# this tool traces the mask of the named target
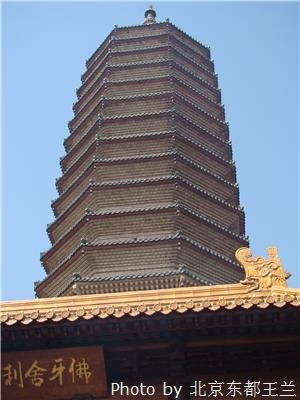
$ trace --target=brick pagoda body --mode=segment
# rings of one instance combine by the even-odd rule
[[[82,85],[77,92],[78,100],[74,107],[74,118],[69,122],[70,135],[65,141],[66,154],[61,161],[62,175],[57,181],[59,196],[52,204],[56,220],[47,227],[52,247],[40,257],[48,276],[36,285],[37,297],[45,297],[193,286],[219,284],[243,280],[243,271],[234,259],[235,249],[248,244],[244,228],[244,213],[239,204],[239,195],[229,134],[210,50],[187,35],[169,22],[155,23],[155,11],[148,9],[144,25],[115,28],[87,62],[87,69],[82,78]]]

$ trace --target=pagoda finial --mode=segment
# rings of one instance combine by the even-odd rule
[[[148,9],[146,10],[144,16],[145,14],[145,19],[144,24],[152,24],[156,23],[155,16],[156,18],[156,13],[152,6],[153,5],[149,5]]]

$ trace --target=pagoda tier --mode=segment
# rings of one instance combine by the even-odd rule
[[[237,282],[243,278],[242,270],[233,258],[237,248],[249,245],[245,234],[243,209],[239,205],[239,194],[225,114],[209,49],[196,41],[168,22],[156,23],[151,15],[144,25],[121,28],[116,27],[87,62],[87,69],[82,78],[82,86],[77,90],[78,100],[74,107],[74,118],[69,122],[70,135],[64,142],[66,154],[61,160],[62,175],[56,183],[59,196],[52,204],[55,220],[47,228],[52,247],[40,257],[47,274],[46,278],[35,286],[37,295],[43,297],[190,286]]]

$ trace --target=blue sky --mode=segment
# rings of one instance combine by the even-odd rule
[[[80,85],[80,78],[85,69],[85,62],[110,32],[115,24],[122,26],[141,24],[148,4],[143,2],[42,3],[34,2],[6,3],[2,4],[2,78],[3,152],[2,156],[3,178],[3,220],[2,299],[34,298],[33,282],[45,276],[39,260],[39,253],[51,247],[46,232],[46,225],[54,220],[50,204],[51,200],[56,198],[55,179],[60,176],[59,157],[64,156],[63,139],[68,136],[67,122],[73,117],[72,103],[76,101],[75,91]],[[166,18],[198,41],[210,46],[218,76],[233,146],[233,155],[236,162],[241,201],[246,213],[246,228],[254,255],[266,255],[266,246],[277,245],[285,268],[292,273],[289,286],[300,287],[299,272],[298,230],[299,222],[299,161],[298,157],[299,103],[299,4],[283,2],[227,2],[156,2],[157,20],[163,22]]]

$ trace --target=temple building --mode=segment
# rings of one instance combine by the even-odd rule
[[[156,22],[156,13],[150,5],[140,26],[115,27],[87,62],[81,86],[77,91],[78,100],[74,105],[74,117],[69,123],[70,134],[64,141],[66,153],[61,160],[62,175],[57,180],[58,197],[52,204],[55,220],[47,227],[52,247],[40,255],[46,278],[34,285],[38,299],[1,302],[2,344],[2,396],[8,400],[75,400],[126,399],[189,400],[201,398],[247,399],[293,398],[300,394],[300,290],[287,287],[288,274],[283,267],[276,248],[270,247],[266,258],[253,256],[245,232],[245,215],[240,203],[230,139],[219,87],[209,49],[183,32],[169,21]]]

